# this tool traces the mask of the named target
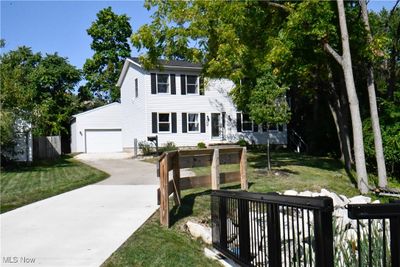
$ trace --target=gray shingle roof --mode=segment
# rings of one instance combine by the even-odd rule
[[[160,64],[164,66],[177,67],[185,67],[196,68],[200,68],[203,66],[199,63],[194,63],[186,61],[180,60],[168,60],[170,61],[160,59],[159,62]],[[134,61],[136,63],[141,65],[141,64],[138,57],[130,57],[130,60]]]

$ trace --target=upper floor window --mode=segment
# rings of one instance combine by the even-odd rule
[[[189,75],[187,77],[187,81],[186,90],[187,94],[198,94],[198,78],[197,76]]]
[[[200,129],[199,124],[199,114],[197,113],[188,113],[188,123],[187,128],[188,126],[188,132],[199,132]]]
[[[175,74],[169,74],[151,73],[151,94],[172,94],[172,95],[176,94],[176,87]]]
[[[157,93],[168,93],[169,91],[169,75],[167,74],[157,74]]]
[[[138,95],[138,80],[136,77],[135,82],[135,96],[137,99]]]

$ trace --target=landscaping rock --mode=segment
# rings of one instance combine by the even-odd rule
[[[350,203],[349,199],[344,195],[339,195],[342,200],[345,204],[346,205]]]
[[[359,195],[360,196],[356,196],[349,199],[351,205],[352,204],[366,204],[371,203],[371,198],[369,197],[367,197]]]
[[[191,235],[196,238],[202,238],[203,241],[207,244],[212,244],[211,228],[209,227],[204,226],[200,224],[189,221],[186,224]]]
[[[287,190],[282,194],[284,195],[293,196],[297,196],[298,194],[298,192],[294,190]]]
[[[305,191],[301,192],[298,194],[299,196],[312,197],[312,194],[314,194],[310,191]]]
[[[321,189],[321,196],[326,196],[332,198],[334,207],[337,208],[341,208],[345,206],[346,205],[345,203],[336,193],[332,192],[329,191],[325,189]]]

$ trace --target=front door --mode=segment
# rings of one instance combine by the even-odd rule
[[[221,132],[220,125],[220,113],[212,113],[211,116],[211,137],[214,139],[220,138],[220,130]]]

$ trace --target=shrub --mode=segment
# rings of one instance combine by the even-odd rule
[[[138,143],[138,146],[140,150],[141,150],[143,155],[146,156],[151,155],[153,151],[153,149],[150,143],[146,141],[142,141]]]
[[[242,146],[240,147],[245,147],[249,146],[249,144],[245,139],[241,139],[235,144]]]
[[[168,141],[168,142],[164,144],[164,146],[159,148],[158,153],[161,153],[159,154],[170,151],[177,150],[177,147],[175,143],[171,141]]]
[[[207,147],[205,143],[204,142],[200,142],[197,144],[197,148],[199,149],[203,149]]]

